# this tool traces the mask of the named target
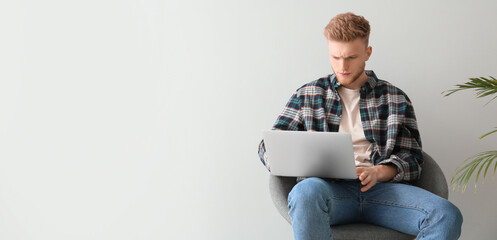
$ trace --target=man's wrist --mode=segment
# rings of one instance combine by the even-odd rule
[[[377,174],[377,180],[380,182],[387,182],[392,180],[397,174],[398,173],[397,168],[395,165],[387,164],[383,164],[379,165],[374,166],[378,169]]]

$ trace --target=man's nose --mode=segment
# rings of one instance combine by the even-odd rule
[[[347,71],[348,69],[348,65],[347,61],[343,59],[343,60],[340,61],[340,67],[343,72]]]

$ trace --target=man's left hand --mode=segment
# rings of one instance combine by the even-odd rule
[[[395,166],[389,165],[377,165],[372,167],[357,167],[356,169],[358,177],[364,187],[361,188],[361,191],[364,192],[368,190],[376,184],[376,182],[384,182],[389,181],[397,174],[397,170]]]

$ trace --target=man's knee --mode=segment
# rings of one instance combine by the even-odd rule
[[[447,239],[456,239],[460,236],[463,219],[463,217],[459,209],[455,205],[448,201],[444,199],[439,201],[435,201],[434,208],[432,212],[432,216],[430,217],[429,224],[435,224],[440,226],[440,234],[447,237]]]
[[[307,178],[296,184],[291,191],[288,197],[288,202],[289,206],[290,206],[298,202],[305,203],[313,202],[322,200],[326,200],[326,191],[329,183],[325,180],[320,178]]]
[[[448,201],[444,205],[440,210],[442,215],[442,220],[445,221],[456,229],[460,229],[462,225],[463,219],[463,217],[460,211],[455,205]]]

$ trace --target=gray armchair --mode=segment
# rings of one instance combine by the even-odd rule
[[[408,239],[412,240],[416,237],[393,230],[370,224],[348,224],[344,225],[332,226],[331,229],[334,240],[368,239],[375,240],[399,240]],[[425,189],[446,199],[448,198],[448,186],[444,174],[436,162],[427,154],[423,152],[424,160],[424,164],[421,176],[422,177],[413,184],[419,187]],[[296,183],[296,177],[281,177],[270,175],[269,184],[271,197],[279,213],[291,224],[291,219],[290,219],[287,199],[290,191]]]

